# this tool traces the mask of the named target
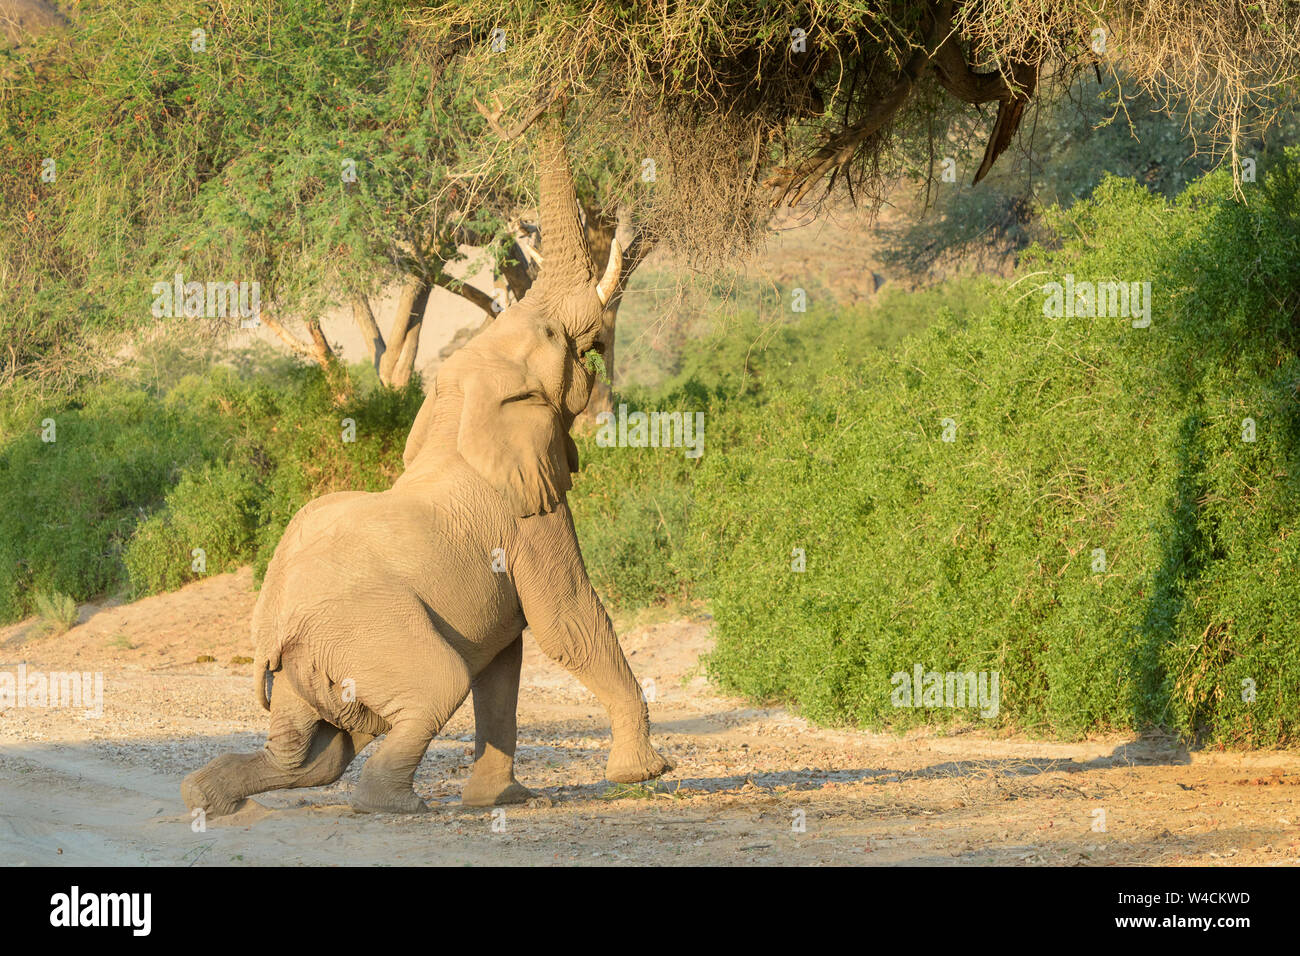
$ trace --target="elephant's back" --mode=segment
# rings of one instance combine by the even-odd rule
[[[254,617],[254,640],[272,662],[295,640],[314,636],[328,642],[376,623],[399,607],[423,607],[433,612],[447,632],[444,636],[469,655],[472,645],[497,643],[499,626],[511,627],[520,615],[512,578],[507,572],[516,528],[489,487],[478,493],[459,482],[411,483],[380,494],[348,493],[317,499],[297,514],[284,534],[270,565]]]

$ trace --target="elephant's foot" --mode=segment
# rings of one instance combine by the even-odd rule
[[[481,807],[523,803],[538,795],[525,787],[511,776],[492,776],[473,774],[462,792],[462,804],[466,806]]]
[[[180,788],[182,797],[187,807],[192,810],[203,809],[208,817],[225,816],[236,812],[247,803],[243,796],[237,796],[230,792],[222,782],[218,774],[213,773],[208,767],[189,774],[183,781]]]
[[[652,747],[647,739],[641,739],[630,745],[619,746],[616,742],[612,747],[607,764],[606,779],[612,782],[632,783],[656,778],[673,769],[675,765],[661,755]]]
[[[400,785],[391,784],[380,780],[368,780],[364,776],[352,794],[350,800],[351,807],[357,812],[408,814],[428,812],[429,808],[416,794],[408,784]]]

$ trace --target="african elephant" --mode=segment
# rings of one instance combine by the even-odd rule
[[[525,624],[546,653],[574,673],[606,708],[613,728],[607,779],[628,782],[654,778],[673,767],[650,743],[647,704],[585,570],[565,496],[579,461],[568,430],[589,399],[595,377],[583,359],[598,346],[602,310],[619,283],[622,255],[617,244],[599,281],[582,230],[560,119],[549,114],[540,121],[541,211],[545,258],[538,279],[526,295],[444,363],[412,427],[404,452],[405,471],[385,493],[335,493],[310,502],[291,520],[270,564],[252,619],[259,700],[271,713],[267,744],[259,753],[222,755],[186,778],[181,788],[186,804],[216,816],[234,811],[245,796],[273,789],[325,785],[338,779],[359,751],[380,734],[388,735],[366,762],[350,802],[358,811],[408,812],[427,809],[411,787],[414,773],[432,738],[472,691],[476,729],[475,764],[461,800],[475,806],[524,801],[531,795],[514,777],[517,695]]]

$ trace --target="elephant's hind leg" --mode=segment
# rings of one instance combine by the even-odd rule
[[[203,808],[212,817],[235,812],[247,796],[276,789],[322,786],[338,780],[359,751],[374,738],[366,734],[350,734],[323,721],[312,707],[294,692],[286,680],[275,683],[271,705],[271,727],[266,746],[256,753],[222,755],[184,779],[181,788],[183,799],[191,809]]]
[[[476,733],[475,760],[471,777],[462,792],[462,804],[469,806],[488,806],[524,802],[536,795],[516,780],[514,774],[514,758],[517,736],[517,707],[523,640],[521,635],[491,661],[473,681],[473,701]]]
[[[354,809],[363,812],[417,813],[429,809],[413,790],[413,776],[431,741],[469,694],[472,678],[464,659],[440,636],[426,618],[412,621],[406,616],[401,626],[368,639],[364,657],[356,660],[356,673],[373,670],[375,661],[397,662],[392,669],[375,678],[376,687],[358,677],[356,685],[357,699],[391,726],[374,754],[364,763],[360,781],[350,800]]]

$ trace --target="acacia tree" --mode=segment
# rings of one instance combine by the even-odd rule
[[[743,254],[760,234],[774,204],[796,205],[826,195],[837,182],[875,201],[895,171],[934,150],[954,121],[982,103],[997,106],[974,179],[980,181],[1010,143],[1035,97],[1063,88],[1083,69],[1109,72],[1164,99],[1210,117],[1210,147],[1235,160],[1242,140],[1274,120],[1293,94],[1300,61],[1300,7],[1278,0],[1243,5],[1232,0],[850,0],[703,0],[697,3],[642,4],[611,0],[559,3],[535,0],[491,7],[471,0],[442,0],[424,15],[435,37],[464,47],[474,74],[492,78],[505,101],[525,104],[561,91],[573,96],[602,135],[622,141],[629,152],[656,159],[664,175],[638,214],[648,232],[702,261]]]
[[[501,219],[497,201],[509,203],[512,196],[481,189],[472,208],[457,202],[464,189],[454,172],[474,151],[477,122],[467,89],[448,73],[448,59],[421,46],[397,4],[379,2],[341,10],[310,4],[287,4],[275,21],[274,58],[258,57],[260,37],[234,34],[219,44],[249,53],[248,62],[203,61],[202,67],[214,73],[212,91],[232,113],[248,100],[264,105],[236,130],[220,175],[207,181],[196,197],[197,216],[208,228],[191,246],[224,258],[227,267],[257,275],[273,302],[261,318],[294,352],[327,368],[336,360],[316,317],[329,301],[348,301],[382,384],[399,388],[411,380],[423,316],[434,285],[459,294],[491,316],[493,296],[453,277],[447,267],[462,259],[456,239],[469,227],[490,234]],[[402,290],[391,318],[375,316],[373,294],[395,280]],[[298,340],[278,317],[282,314],[304,315],[309,341]]]
[[[288,314],[305,315],[310,341],[295,343],[300,354],[329,366],[333,356],[315,317],[329,302],[352,302],[382,378],[393,384],[408,378],[429,287],[443,284],[491,312],[490,296],[455,281],[447,270],[465,241],[487,247],[514,298],[523,295],[545,243],[529,219],[527,119],[558,96],[569,96],[576,174],[598,260],[620,225],[641,253],[661,241],[702,267],[744,256],[760,238],[774,203],[805,203],[839,181],[873,201],[893,170],[927,155],[974,103],[998,107],[976,176],[981,178],[1011,140],[1028,104],[1083,69],[1124,70],[1143,86],[1213,117],[1213,140],[1227,156],[1295,87],[1299,11],[1279,0],[1255,3],[1112,0],[715,0],[650,5],[611,0],[484,5],[475,0],[444,0],[411,23],[412,6],[393,0],[208,5],[195,0],[83,9],[63,36],[39,41],[0,90],[0,219],[0,322],[6,334],[5,370],[50,369],[87,346],[87,334],[149,322],[149,287],[175,273],[261,282],[268,325]],[[369,299],[383,283],[403,279],[405,292],[391,323],[372,314]],[[606,329],[611,348],[616,299]]]
[[[150,321],[149,294],[152,284],[179,274],[204,280],[251,280],[261,285],[262,319],[298,353],[328,366],[334,359],[316,316],[329,301],[366,296],[388,280],[410,279],[387,341],[378,333],[369,341],[385,381],[403,380],[415,358],[410,315],[431,284],[445,285],[486,308],[488,294],[457,283],[445,267],[460,256],[429,197],[441,188],[463,135],[455,108],[433,109],[431,64],[411,41],[401,4],[379,0],[351,10],[311,1],[260,7],[175,1],[82,10],[67,31],[33,45],[0,92],[0,185],[6,229],[0,232],[0,266],[5,272],[5,331],[13,331],[9,370],[41,371],[60,350],[91,348],[90,337],[131,330]],[[306,316],[307,342],[290,334],[278,317],[292,313]]]
[[[257,281],[261,292],[261,320],[299,356],[334,371],[338,363],[317,317],[333,302],[350,304],[382,384],[398,387],[409,381],[416,360],[421,321],[434,285],[456,292],[491,316],[530,286],[541,247],[531,193],[517,184],[533,182],[530,157],[492,132],[497,119],[475,105],[489,90],[457,67],[456,50],[430,45],[396,0],[371,0],[346,6],[309,0],[271,5],[227,4],[218,9],[190,0],[83,10],[64,34],[41,43],[16,62],[17,80],[0,88],[0,192],[5,198],[0,242],[7,374],[50,372],[93,343],[150,322],[151,286],[179,274],[200,280]],[[466,244],[484,247],[506,284],[499,296],[455,279],[451,269]],[[590,202],[587,222],[598,254],[608,247],[616,221]],[[392,317],[376,315],[374,294],[395,281],[402,290]],[[302,315],[307,336],[296,335],[284,319]]]

